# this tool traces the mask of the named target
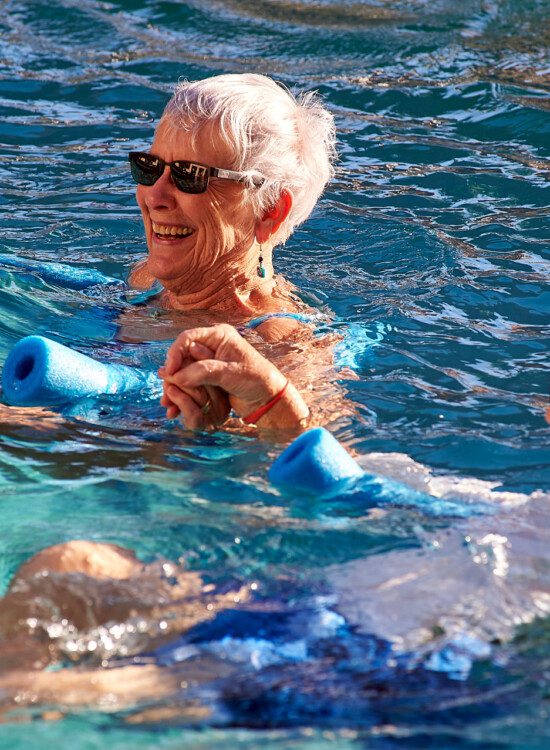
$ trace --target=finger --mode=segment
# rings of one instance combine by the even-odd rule
[[[161,405],[167,408],[173,406],[173,403],[169,397],[167,393],[167,389],[168,385],[166,382],[163,382],[163,393],[160,399],[160,401]]]
[[[231,407],[227,396],[224,391],[216,387],[208,386],[209,387],[198,389],[204,393],[204,397],[199,401],[193,399],[201,411],[204,423],[209,423],[216,426],[224,423],[228,417]],[[176,419],[180,412],[179,408],[173,402],[165,392],[161,398],[161,404],[167,408],[166,415],[168,419]],[[188,390],[178,389],[187,395],[190,395]],[[166,384],[166,388],[172,387]],[[205,413],[205,407],[209,407]]]
[[[194,334],[200,336],[208,329],[196,328],[184,332],[178,336],[167,352],[164,368],[166,374],[171,375],[183,367],[185,360],[190,358],[189,351],[189,346],[194,339]]]
[[[167,385],[166,380],[162,382],[163,391],[162,395],[160,399],[160,402],[162,406],[168,407],[173,404],[172,403],[167,394]]]
[[[177,361],[178,365],[177,369],[182,369],[195,361],[195,358],[189,355],[188,350],[184,350],[180,347],[178,355],[178,351],[174,352],[174,356],[177,356]],[[158,368],[157,373],[160,378],[164,378],[166,373],[166,364]],[[184,352],[187,351],[187,354]]]
[[[208,400],[208,394],[204,386],[200,385],[196,387],[182,385],[178,386],[180,390],[187,394],[197,405],[200,408],[206,404]]]
[[[231,408],[228,396],[224,391],[219,388],[211,386],[206,386],[206,391],[208,395],[211,406],[206,415],[208,421],[215,425],[223,424],[228,418]]]
[[[167,419],[171,420],[176,419],[180,415],[180,411],[178,407],[175,405],[171,405],[166,411],[166,415]]]
[[[215,354],[213,350],[208,347],[204,345],[197,341],[191,341],[189,347],[189,351],[193,359],[198,361],[208,359],[215,359]]]
[[[189,388],[181,387],[177,389],[191,397],[200,410],[204,417],[204,421],[216,425],[222,424],[227,418],[231,409],[228,398],[224,391],[218,388],[210,386],[201,388]],[[177,417],[180,408],[176,407],[166,391],[161,398],[161,405],[167,408],[167,417],[170,419]],[[172,387],[166,383],[166,389]]]
[[[186,332],[177,337],[173,344],[169,348],[165,360],[164,367],[159,368],[159,377],[165,377],[165,374],[172,374],[179,369],[181,369],[186,354],[188,343],[185,337]]]
[[[173,375],[165,378],[166,384],[175,385],[181,389],[189,389],[200,385],[207,386],[215,386],[231,393],[236,381],[243,376],[241,375],[243,368],[240,363],[224,362],[211,359],[193,363],[183,370],[178,371]]]
[[[183,423],[186,428],[194,430],[202,429],[204,426],[204,415],[199,407],[192,398],[178,388],[173,385],[167,388],[167,395],[178,409]]]
[[[203,423],[207,422],[216,425],[222,424],[227,419],[230,409],[229,401],[223,392],[218,389],[200,387],[198,388],[181,388],[180,391],[191,397],[200,410],[203,416]],[[180,413],[180,409],[172,400],[167,392],[169,386],[165,381],[163,384],[163,394],[160,400],[161,405],[166,408],[166,415],[167,419],[174,419],[178,417]],[[208,410],[204,411],[207,406]]]
[[[166,408],[166,415],[167,419],[173,419],[177,418],[180,413],[179,409],[172,401],[167,394],[166,389],[166,385],[167,384],[163,383],[163,393],[160,399],[160,404]]]
[[[167,394],[166,390],[167,384],[163,382],[163,392],[160,398],[160,404],[166,408],[171,407],[172,403]]]
[[[285,386],[287,379],[282,372],[266,359],[258,355],[258,362],[227,362],[216,360],[204,360],[193,364],[175,374],[172,379],[178,387],[188,388],[195,386],[199,383],[206,387],[216,386],[226,392],[233,407],[240,413],[241,409],[250,410],[263,403],[267,402]],[[235,400],[242,402],[237,406]]]
[[[179,369],[184,358],[190,356],[190,352],[189,348],[192,342],[198,343],[209,348],[216,355],[218,348],[229,341],[233,341],[238,347],[239,341],[246,344],[235,328],[227,324],[221,324],[214,326],[190,329],[179,336],[169,349],[166,360],[165,367],[167,375],[172,375]]]
[[[208,395],[205,389],[201,386],[197,387],[185,386],[181,383],[176,383],[176,385],[194,400],[200,408],[208,402]],[[161,398],[161,404],[164,406],[169,406],[171,402],[166,393],[166,388],[167,380],[164,378],[163,387],[163,395]]]
[[[162,406],[166,407],[166,417],[169,419],[175,419],[179,415],[180,411],[178,407],[167,397],[162,397],[160,402]]]

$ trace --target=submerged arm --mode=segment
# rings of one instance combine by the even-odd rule
[[[256,348],[242,337],[233,326],[221,325],[208,328],[195,328],[181,334],[170,348],[165,367],[158,372],[166,383],[163,403],[168,409],[168,416],[173,417],[181,414],[187,426],[199,428],[207,423],[200,414],[200,404],[190,404],[191,390],[202,386],[227,393],[230,408],[247,423],[253,422],[263,429],[277,429],[301,431],[315,422],[329,421],[351,408],[345,405],[341,389],[336,385],[331,342],[328,338],[318,339],[308,329],[301,334],[275,344],[259,341]],[[310,407],[314,408],[314,416],[312,421]],[[266,331],[259,331],[263,338]]]

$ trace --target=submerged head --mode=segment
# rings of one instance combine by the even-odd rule
[[[257,259],[259,242],[267,253],[274,245],[285,241],[295,228],[308,217],[333,172],[334,146],[334,120],[315,94],[309,93],[296,97],[268,77],[254,74],[228,74],[194,82],[179,82],[158,126],[150,153],[168,163],[180,160],[173,170],[161,163],[145,165],[153,173],[148,184],[138,184],[137,197],[142,213],[149,249],[149,269],[154,276],[167,283],[212,269],[252,269]],[[239,173],[226,175],[204,170],[204,166]]]

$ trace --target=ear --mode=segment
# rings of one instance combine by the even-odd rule
[[[272,235],[276,232],[288,216],[292,207],[293,201],[291,193],[287,190],[283,190],[275,204],[264,212],[263,216],[256,221],[255,230],[255,236],[257,241],[261,244],[267,242]]]

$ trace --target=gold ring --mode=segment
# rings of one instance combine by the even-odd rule
[[[205,405],[201,407],[201,411],[203,415],[207,415],[210,411],[212,407],[212,402],[210,398],[209,398]]]

